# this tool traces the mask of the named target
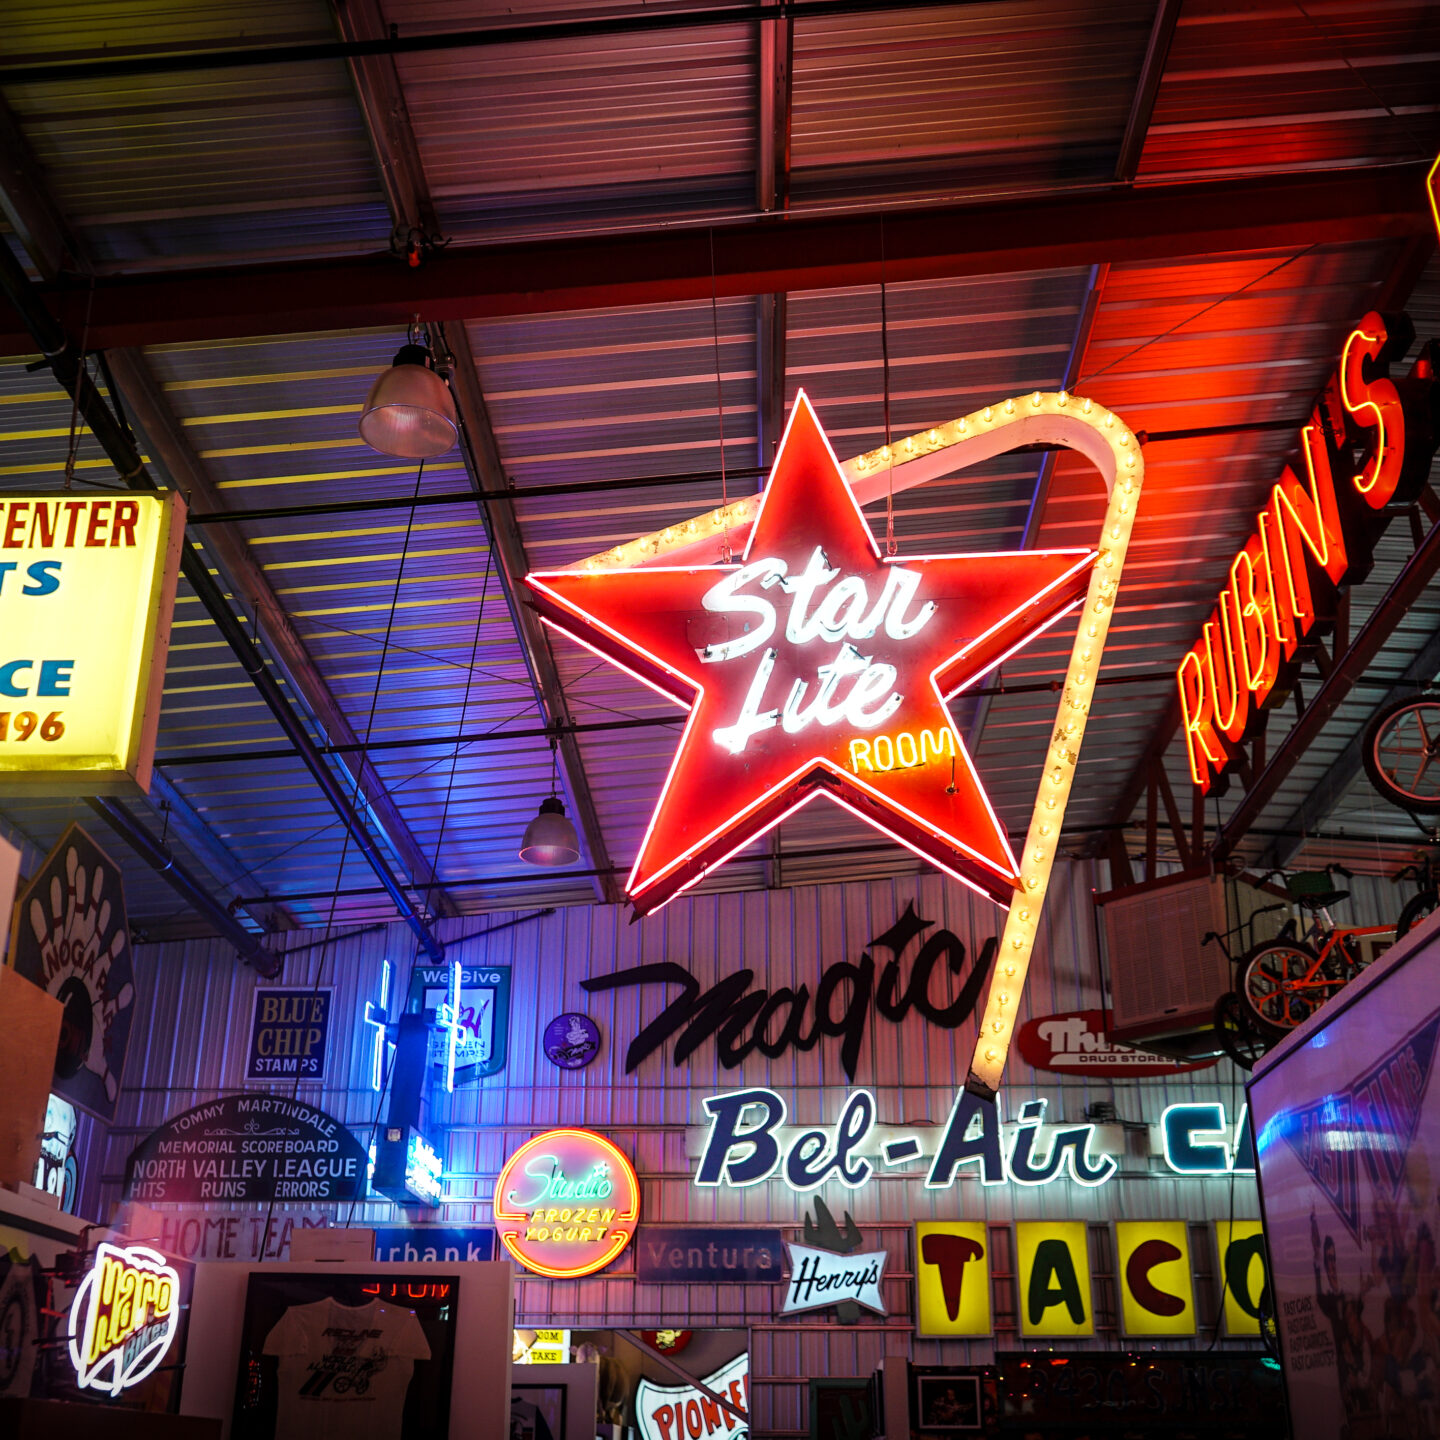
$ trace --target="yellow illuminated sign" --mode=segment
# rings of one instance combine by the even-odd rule
[[[1082,1221],[1061,1222],[1017,1222],[1015,1226],[1021,1334],[1027,1337],[1082,1337],[1095,1333],[1088,1248],[1088,1225]]]
[[[1192,1280],[1188,1224],[1183,1221],[1122,1221],[1115,1224],[1116,1249],[1122,1328],[1127,1337],[1166,1337],[1195,1335],[1197,1327]]]
[[[943,1338],[989,1336],[992,1331],[988,1228],[985,1222],[927,1222],[915,1224],[917,1334],[922,1338]]]
[[[1268,1287],[1262,1225],[1259,1221],[1215,1221],[1215,1227],[1219,1272],[1216,1280],[1223,1290],[1225,1331],[1228,1336],[1260,1336],[1260,1313],[1268,1304]]]
[[[99,793],[136,784],[148,791],[186,511],[175,493],[63,493],[0,497],[0,793]]]

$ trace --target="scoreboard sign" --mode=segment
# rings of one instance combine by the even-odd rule
[[[184,526],[185,504],[177,494],[51,494],[0,498],[0,794],[91,794],[149,786]]]

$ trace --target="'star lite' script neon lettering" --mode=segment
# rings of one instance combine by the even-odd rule
[[[747,618],[742,635],[705,646],[700,658],[707,664],[726,663],[762,650],[735,722],[712,730],[714,740],[735,755],[743,752],[752,736],[780,725],[787,734],[798,734],[812,724],[872,730],[886,722],[904,701],[896,688],[897,668],[861,653],[853,642],[870,640],[882,631],[892,640],[906,640],[918,634],[933,618],[937,608],[932,601],[915,606],[921,576],[894,564],[888,568],[878,597],[873,602],[865,578],[853,574],[840,579],[840,569],[831,566],[823,549],[816,546],[802,571],[791,577],[785,559],[770,557],[751,561],[719,581],[701,598],[704,609],[714,614]],[[764,708],[779,651],[767,643],[779,627],[778,605],[756,590],[788,596],[783,635],[791,646],[838,646],[825,663],[817,664],[814,680],[794,679],[782,704]]]

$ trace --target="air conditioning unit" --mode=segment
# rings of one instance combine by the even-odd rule
[[[1244,881],[1191,871],[1096,896],[1108,969],[1113,1039],[1191,1058],[1217,1053],[1213,1040],[1213,1014],[1219,995],[1233,988],[1231,963],[1219,942],[1204,943],[1206,934],[1225,935],[1264,907],[1277,905],[1277,897]],[[1253,941],[1273,938],[1290,914],[1288,906],[1260,916],[1248,930],[1228,936],[1231,952],[1237,956]]]

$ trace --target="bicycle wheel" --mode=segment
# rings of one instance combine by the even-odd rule
[[[1411,929],[1440,908],[1440,894],[1433,890],[1422,892],[1413,897],[1403,908],[1396,926],[1396,940],[1402,937]]]
[[[1288,991],[1285,984],[1302,980],[1317,960],[1316,954],[1307,947],[1294,944],[1272,944],[1259,946],[1242,959],[1240,994],[1263,1034],[1274,1038],[1283,1035],[1303,1022],[1329,994],[1318,990]]]
[[[1363,762],[1372,784],[1383,798],[1405,810],[1428,813],[1440,812],[1440,700],[1415,697],[1388,707],[1371,722],[1364,739]]]
[[[1252,1017],[1248,1007],[1236,992],[1230,991],[1222,995],[1216,1003],[1214,1018],[1214,1026],[1217,1038],[1226,1055],[1239,1067],[1247,1072],[1251,1071],[1255,1063],[1269,1049],[1270,1039],[1260,1032]]]

